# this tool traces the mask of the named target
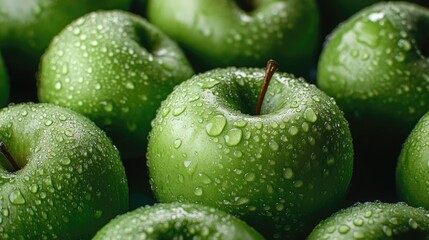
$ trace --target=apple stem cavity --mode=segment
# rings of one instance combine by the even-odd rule
[[[0,142],[0,150],[1,152],[6,158],[12,168],[13,171],[18,171],[20,169],[14,158],[12,156],[8,150],[6,146],[3,142]]]
[[[258,100],[256,108],[255,115],[260,115],[262,104],[267,90],[272,77],[277,69],[278,69],[278,63],[274,60],[270,59],[267,63],[264,80],[262,85]]]

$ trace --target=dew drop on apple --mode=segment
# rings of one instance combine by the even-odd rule
[[[224,137],[225,141],[228,146],[235,146],[239,144],[241,142],[242,138],[242,130],[237,128],[232,128],[234,129],[229,130],[225,136]]]
[[[290,135],[292,135],[293,136],[298,134],[299,130],[296,126],[291,126],[288,131]]]
[[[225,127],[227,122],[226,118],[222,115],[217,115],[214,117],[207,123],[206,128],[206,133],[210,136],[214,137],[219,135],[221,134]]]
[[[103,211],[101,210],[96,210],[94,214],[94,217],[98,219],[101,218],[102,214],[103,216]]]
[[[182,144],[182,140],[180,139],[176,139],[174,142],[174,148],[178,149],[178,147],[179,149]]]
[[[9,196],[9,199],[12,204],[17,205],[22,205],[26,203],[26,201],[23,196],[19,189],[16,189],[18,190],[14,190]]]
[[[173,110],[173,114],[174,116],[178,116],[182,114],[186,109],[186,106],[181,106]]]
[[[292,179],[294,175],[294,171],[291,168],[287,167],[289,168],[284,168],[283,171],[283,177],[286,179]]]
[[[207,185],[212,183],[212,179],[207,175],[204,173],[199,173],[198,176],[200,179],[202,183]]]
[[[194,191],[194,195],[198,196],[202,196],[203,194],[203,189],[200,187],[196,187]]]
[[[248,174],[247,172],[244,176],[245,180],[249,182],[253,182],[255,180],[256,176],[254,173],[250,172]]]
[[[274,150],[272,151],[277,151],[279,148],[279,146],[277,142],[272,140],[272,141],[269,142],[269,145],[270,149]]]

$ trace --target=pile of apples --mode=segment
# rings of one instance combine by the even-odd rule
[[[427,238],[429,233],[429,9],[426,1],[381,2],[374,0],[335,1],[315,0],[116,0],[97,1],[82,0],[1,0],[0,8],[0,239],[368,239]]]

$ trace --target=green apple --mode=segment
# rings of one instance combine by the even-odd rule
[[[122,215],[118,216],[98,231],[93,240],[112,239],[210,239],[229,240],[244,239],[249,240],[264,239],[258,232],[239,219],[223,211],[199,204],[163,203],[150,206],[142,207]]]
[[[274,74],[263,101],[260,115],[255,114],[259,101],[258,96],[264,77],[264,70],[257,68],[230,68],[212,70],[195,76],[176,87],[162,104],[153,123],[153,127],[150,133],[147,157],[151,186],[159,202],[190,202],[208,205],[224,210],[243,219],[269,238],[280,238],[285,239],[300,234],[329,210],[338,206],[346,195],[352,173],[353,157],[352,142],[347,122],[333,100],[313,85],[308,84],[304,80],[285,73]]]
[[[160,103],[171,91],[175,85],[192,76],[193,70],[179,47],[163,33],[139,16],[123,11],[97,11],[81,17],[69,25],[55,38],[42,58],[38,79],[38,94],[40,102],[49,102],[70,108],[92,119],[96,124],[107,132],[124,156],[144,156],[146,151],[147,135],[150,129],[150,123],[153,118]]]
[[[2,0],[0,3],[0,47],[6,49],[12,48],[21,51],[27,55],[37,59],[44,51],[48,46],[53,37],[57,34],[71,21],[89,12],[100,9],[129,9],[132,0],[106,0],[102,1],[80,0],[35,0],[31,1],[23,0]]]
[[[344,112],[352,118],[358,119],[365,124],[375,123],[384,128],[391,126],[395,127],[395,131],[408,133],[422,116],[429,110],[429,53],[427,45],[429,38],[429,10],[411,3],[401,2],[378,3],[359,12],[342,24],[329,36],[319,60],[317,85],[329,95],[334,97]]]
[[[429,169],[427,155],[429,151],[429,147],[427,144],[429,141],[428,132],[429,134],[429,112],[422,117],[406,140],[401,151],[397,165],[396,172],[396,185],[398,196],[404,201],[411,205],[429,209],[429,194],[427,190],[429,186],[429,174],[428,176]]]
[[[429,235],[429,211],[422,208],[415,208],[403,203],[365,202],[367,203],[358,203],[348,208],[337,212],[317,225],[307,239],[310,240],[326,240],[335,239],[339,240],[360,239],[372,240],[393,239],[426,239]]]
[[[3,107],[7,105],[9,98],[9,86],[8,77],[1,55],[0,56],[0,107]]]
[[[84,239],[92,236],[113,217],[126,211],[128,207],[128,187],[124,169],[118,152],[104,132],[97,127],[92,121],[81,115],[68,109],[51,104],[37,103],[24,103],[3,108],[0,112],[0,233],[1,239]]]
[[[314,0],[274,0],[260,1],[208,0],[204,1],[198,0],[148,0],[148,9],[147,14],[150,21],[178,42],[187,52],[198,69],[206,70],[216,67],[237,66],[256,67],[263,66],[269,57],[277,60],[284,69],[290,72],[302,74],[306,73],[311,66],[319,38],[319,21],[318,8]]]

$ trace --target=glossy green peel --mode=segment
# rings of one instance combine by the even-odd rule
[[[2,0],[0,3],[0,48],[17,49],[38,60],[49,44],[55,35],[59,33],[63,28],[73,20],[87,13],[101,9],[129,9],[132,0],[105,0],[101,1],[83,0],[34,0],[30,1],[26,0]]]
[[[180,1],[172,0],[148,0],[148,18],[151,22],[178,42],[192,57],[194,63],[204,70],[220,67],[234,66],[255,67],[264,66],[267,60],[271,58],[279,62],[282,69],[301,74],[309,70],[315,53],[319,36],[319,15],[316,3],[312,0],[280,0],[248,1],[250,6],[244,9],[235,0],[184,0]]]
[[[414,4],[403,2],[387,2],[373,5],[359,12],[338,27],[328,38],[320,58],[318,66],[318,86],[329,95],[334,97],[340,106],[347,114],[367,122],[376,122],[382,126],[394,126],[398,131],[409,132],[417,122],[429,109],[429,56],[427,45],[429,41],[429,10]]]
[[[410,239],[427,239],[429,236],[429,212],[422,208],[415,208],[403,203],[394,203],[369,202],[365,203],[358,203],[346,209],[339,211],[317,225],[307,239],[310,240],[345,240],[354,239],[377,240]]]
[[[0,239],[84,239],[93,236],[95,232],[115,216],[124,212],[128,209],[128,187],[124,168],[117,149],[113,146],[109,138],[92,122],[85,117],[70,110],[50,104],[29,104],[10,105],[0,111],[0,142],[4,145],[19,167],[19,169],[11,169],[6,160],[5,155],[0,153]]]
[[[49,102],[70,108],[90,118],[100,127],[107,132],[124,156],[144,156],[150,124],[161,101],[170,93],[174,86],[192,75],[193,71],[187,60],[178,46],[163,33],[139,16],[124,11],[99,11],[84,16],[73,22],[56,37],[43,57],[39,74],[38,89],[38,95],[41,102]]]
[[[130,239],[152,240],[161,239],[197,239],[230,240],[243,239],[250,240],[260,240],[264,239],[260,234],[250,227],[244,222],[233,216],[217,209],[197,204],[167,203],[169,204],[157,204],[140,208],[116,217],[100,230],[92,240],[120,239],[121,240]]]
[[[420,120],[406,140],[401,151],[397,165],[396,172],[396,181],[398,196],[404,201],[413,206],[422,207],[429,209],[429,195],[428,191],[429,183],[429,173],[428,160],[429,148],[427,144],[429,141],[429,115],[425,114]]]
[[[295,236],[330,209],[335,208],[345,197],[352,174],[353,152],[351,138],[347,122],[333,100],[314,86],[285,73],[275,73],[267,91],[260,115],[254,115],[256,103],[264,76],[264,69],[227,68],[214,70],[195,76],[178,86],[162,104],[154,121],[150,137],[147,157],[152,189],[160,202],[172,202],[176,201],[200,203],[216,207],[240,217],[270,238],[275,237],[283,239]]]

